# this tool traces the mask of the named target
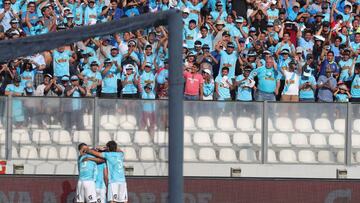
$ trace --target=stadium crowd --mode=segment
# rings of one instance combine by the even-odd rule
[[[359,0],[247,0],[247,14],[241,14],[232,8],[233,1],[227,0],[66,0],[1,0],[0,5],[0,41],[64,30],[143,14],[171,9],[181,9],[184,24],[183,35],[183,51],[185,88],[184,98],[188,100],[216,100],[265,101],[263,100],[336,102],[360,101],[360,53]],[[150,29],[144,29],[87,39],[68,46],[1,63],[0,78],[2,95],[29,96],[62,96],[73,97],[98,96],[108,98],[120,98],[167,99],[168,79],[168,68],[175,68],[168,66],[168,32],[165,26],[158,26]]]

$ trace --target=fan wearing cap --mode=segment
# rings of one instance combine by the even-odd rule
[[[335,92],[337,86],[337,82],[335,78],[333,76],[333,70],[329,67],[327,68],[326,69],[326,75],[320,75],[317,82],[317,88],[319,89],[318,94],[318,101],[321,102],[333,102],[333,92]]]
[[[96,96],[97,94],[97,88],[101,86],[102,82],[102,79],[101,74],[99,70],[99,65],[96,61],[92,61],[90,65],[90,69],[87,69],[83,70],[79,76],[79,78],[83,80],[83,83],[87,91],[87,95],[90,96]]]
[[[204,62],[208,63],[212,65],[214,65],[218,64],[218,60],[211,54],[209,46],[206,44],[205,43],[202,47],[202,51],[201,56],[200,54],[197,58],[197,62],[200,63],[204,63]]]
[[[255,81],[250,77],[249,77],[252,70],[252,66],[248,65],[243,69],[243,74],[237,76],[236,81],[234,85],[238,87],[236,96],[236,100],[241,101],[252,101],[253,97],[252,94],[252,90],[255,89]]]
[[[316,84],[316,80],[314,76],[312,75],[311,70],[312,69],[306,68],[305,68],[300,78],[299,87],[299,101],[302,102],[315,102],[315,96]]]
[[[137,98],[138,94],[139,76],[138,77],[136,70],[135,72],[135,68],[132,64],[128,64],[124,66],[125,72],[121,77],[122,89],[122,97],[125,98]]]
[[[203,87],[203,100],[213,100],[214,98],[214,91],[215,87],[214,82],[212,75],[212,73],[210,69],[203,69],[202,75],[203,75],[204,82]]]
[[[184,28],[185,27],[189,26],[189,22],[191,19],[190,17],[189,19],[190,9],[186,7],[183,7],[182,12],[182,19],[184,24]]]
[[[276,97],[274,96],[278,95],[279,91],[280,83],[280,75],[277,69],[277,65],[272,57],[268,57],[264,66],[260,67],[253,71],[255,75],[256,75],[258,79],[257,90],[255,94],[255,97],[256,101],[276,101]]]
[[[291,61],[291,58],[289,56],[289,50],[287,49],[283,49],[280,53],[282,54],[279,57],[278,61],[279,73],[281,73],[281,70],[286,70],[288,66]],[[284,80],[285,79],[283,75],[281,79],[282,80]]]
[[[118,47],[114,46],[112,46],[110,50],[110,54],[106,55],[109,57],[106,57],[112,61],[112,65],[113,67],[111,68],[114,68],[118,70],[120,72],[122,71],[121,64],[123,57],[119,52],[119,51]]]
[[[69,50],[65,50],[65,48],[64,46],[57,49],[53,50],[52,54],[53,58],[53,62],[54,76],[60,79],[62,76],[66,75],[70,75],[70,62],[76,60],[76,56],[73,52]]]
[[[140,87],[139,91],[142,92],[143,92],[143,90],[146,85],[150,85],[152,90],[156,89],[155,88],[155,76],[152,70],[151,64],[145,64],[144,66],[144,70],[140,76]]]
[[[335,101],[338,102],[349,102],[349,99],[351,99],[351,95],[349,91],[348,90],[347,86],[344,84],[340,84],[337,89],[334,93]]]
[[[238,37],[240,39],[244,39],[248,37],[249,28],[247,27],[246,23],[246,19],[245,19],[241,16],[234,21],[236,22],[235,27],[236,29],[233,30],[232,33],[231,33],[234,38]],[[245,43],[245,40],[244,41]]]
[[[89,1],[84,1],[84,7],[85,5],[84,14],[84,25],[91,25],[96,24],[97,21],[99,16],[100,16],[100,13],[101,9],[100,11],[97,4],[96,6],[95,0],[87,0]]]
[[[354,66],[356,61],[351,58],[350,57],[350,50],[346,49],[347,50],[344,50],[342,58],[338,63],[339,67],[340,67],[341,71],[339,79],[339,82],[350,82],[351,80],[351,76],[353,72],[354,74]]]
[[[137,51],[137,44],[135,40],[131,39],[128,42],[128,48],[127,52],[123,55],[123,60],[128,60],[130,64],[131,63],[136,63],[135,70],[136,71],[138,71],[138,67],[142,64],[140,64],[140,60],[136,51]]]
[[[45,76],[44,74],[44,79],[42,84],[38,85],[35,92],[35,96],[58,96],[62,94],[63,90],[60,85],[58,85],[56,81],[50,74],[46,74]]]
[[[235,77],[235,68],[238,56],[237,52],[233,49],[235,49],[235,47],[234,43],[230,42],[228,42],[226,46],[226,50],[225,51],[220,48],[220,44],[221,43],[217,44],[216,49],[218,53],[219,53],[221,57],[220,62],[220,72],[225,67],[229,68],[228,77],[232,79]]]
[[[291,60],[287,69],[280,69],[281,72],[285,78],[285,82],[281,97],[281,101],[292,102],[298,102],[299,100],[299,82],[302,71],[301,67],[296,63],[298,62]]]
[[[210,12],[210,14],[213,18],[215,20],[220,20],[225,21],[226,18],[228,14],[227,13],[225,10],[221,1],[217,1],[216,4],[216,9]]]
[[[186,43],[188,48],[191,50],[194,49],[194,45],[195,39],[196,39],[198,35],[198,31],[196,21],[192,19],[192,20],[189,21],[189,25],[186,27],[184,27],[183,31],[184,43]]]
[[[109,98],[113,98],[117,97],[118,87],[118,80],[122,79],[121,78],[120,75],[122,73],[113,66],[113,62],[109,59],[105,59],[104,64],[104,65],[101,69],[102,81],[101,97]]]
[[[344,12],[339,11],[336,6],[338,5],[335,2],[332,6],[332,12],[336,12],[335,13],[342,16],[343,17],[343,21],[346,22],[350,22],[351,18],[353,15],[351,13],[352,8],[352,4],[350,2],[346,2],[344,8]]]
[[[271,1],[270,6],[270,7],[271,8],[267,9],[266,14],[268,18],[268,22],[271,23],[273,23],[277,18],[278,20],[279,15],[279,11],[276,7],[276,0],[275,1]]]
[[[352,96],[351,101],[354,102],[360,102],[360,63],[356,63],[355,65],[354,74],[352,75],[351,90],[351,94]]]
[[[76,97],[76,98],[85,96],[86,94],[86,89],[80,85],[79,77],[76,75],[74,75],[70,77],[70,84],[65,90],[65,96],[70,97]]]

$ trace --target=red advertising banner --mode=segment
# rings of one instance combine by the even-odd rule
[[[360,181],[354,180],[329,180],[307,179],[255,179],[247,178],[229,179],[223,178],[219,179],[205,178],[185,178],[185,190],[184,198],[186,203],[246,203],[250,202],[283,203],[321,203],[360,202]],[[51,202],[72,203],[75,195],[76,177],[70,176],[66,177],[54,176],[10,176],[4,175],[0,177],[0,203],[46,203]],[[137,177],[135,178],[128,178],[129,203],[167,203],[167,178],[150,178],[146,177],[142,178]]]

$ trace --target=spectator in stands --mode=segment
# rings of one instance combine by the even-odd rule
[[[250,73],[252,69],[253,68],[249,65],[244,68],[244,73],[238,76],[237,75],[235,86],[239,87],[238,88],[236,96],[236,100],[241,101],[252,101],[253,99],[252,93],[255,88],[255,81],[250,77]]]
[[[351,94],[352,96],[351,101],[354,102],[359,102],[360,100],[360,65],[358,62],[355,67],[354,73],[352,77],[351,88]]]
[[[335,92],[337,87],[337,83],[335,78],[333,76],[333,68],[332,70],[329,66],[326,70],[326,75],[320,75],[320,76],[317,82],[318,90],[319,88],[318,95],[318,101],[321,102],[333,102],[333,92]]]
[[[125,71],[125,75],[124,73],[121,78],[122,86],[122,97],[125,98],[137,98],[138,96],[138,91],[139,81],[140,79],[138,74],[136,71],[134,66],[130,64],[128,64],[124,67]]]
[[[215,87],[214,85],[214,81],[212,77],[211,70],[209,69],[204,69],[203,72],[204,83],[203,84],[203,100],[213,100],[214,98],[214,91]]]
[[[338,102],[349,102],[349,100],[351,97],[351,95],[348,90],[346,86],[347,85],[342,84],[341,85],[340,84],[338,88],[334,93],[335,101]]]
[[[298,102],[299,100],[299,96],[298,98],[299,92],[299,82],[302,71],[299,65],[295,61],[291,61],[289,64],[289,68],[284,70],[281,68],[280,70],[284,76],[285,78],[285,84],[284,88],[282,92],[281,101],[294,102]]]
[[[254,74],[255,73],[258,79],[257,91],[256,92],[255,97],[256,101],[266,101],[264,100],[272,101],[276,101],[276,97],[275,96],[279,94],[280,80],[279,82],[280,77],[278,73],[277,66],[273,58],[267,58],[266,61],[265,65],[255,70]]]
[[[46,74],[44,77],[44,82],[36,88],[35,96],[57,96],[61,95],[63,91],[61,87],[57,82],[58,81],[49,74]]]
[[[195,63],[194,63],[190,69],[184,71],[183,75],[185,80],[185,91],[184,96],[186,100],[202,100],[203,98],[203,86],[204,80],[201,74],[197,73],[199,72],[199,64]]]
[[[215,80],[215,86],[216,96],[217,100],[231,100],[231,96],[230,92],[233,88],[233,84],[232,80],[229,76],[229,68],[227,67],[223,67],[221,71],[221,75],[220,73]]]
[[[299,86],[299,100],[302,102],[315,102],[315,98],[316,82],[315,77],[310,73],[312,72],[311,69],[307,68],[303,71],[303,73],[300,79]]]
[[[115,98],[117,97],[118,85],[118,80],[120,80],[120,74],[119,72],[113,64],[113,63],[110,59],[106,59],[104,62],[104,67],[101,69],[102,81],[101,97],[110,98]]]
[[[102,80],[101,74],[99,71],[99,65],[96,60],[90,63],[90,69],[85,69],[79,76],[83,81],[84,85],[86,89],[86,95],[89,96],[97,96],[98,88],[100,89],[101,88]]]

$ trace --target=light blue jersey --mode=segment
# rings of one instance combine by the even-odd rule
[[[343,60],[339,61],[338,65],[340,66],[341,70],[340,76],[339,80],[342,81],[350,81],[351,79],[349,74],[349,70],[351,70],[351,73],[354,73],[354,67],[352,65],[353,61],[354,60],[350,59],[346,61]]]
[[[261,91],[268,93],[274,93],[276,88],[277,81],[279,80],[279,75],[277,71],[273,68],[267,68],[264,66],[259,68],[255,71],[258,78],[258,89]]]
[[[299,98],[304,99],[315,99],[314,90],[310,88],[305,88],[307,89],[301,89],[299,92]],[[299,87],[306,83],[309,82],[312,86],[316,85],[316,81],[314,77],[314,76],[311,75],[310,77],[303,77],[305,76],[300,77]]]
[[[228,83],[224,81],[223,77],[219,74],[216,78],[215,81],[218,85],[218,92],[219,96],[218,100],[226,100],[231,99],[230,89]],[[227,80],[232,86],[232,80],[229,78]]]
[[[240,101],[252,101],[252,94],[251,83],[253,83],[254,82],[250,79],[245,79],[243,75],[238,75],[236,79],[236,82],[239,82],[237,93],[237,95],[236,99]]]
[[[335,97],[336,102],[349,102],[349,98],[347,94],[338,93]]]
[[[97,164],[97,174],[95,182],[96,184],[96,189],[106,189],[106,187],[104,179],[104,169],[106,168],[106,164],[104,163],[100,163],[102,164]]]
[[[54,76],[61,78],[62,76],[66,75],[70,75],[69,69],[70,63],[70,59],[72,54],[71,51],[67,50],[65,50],[62,52],[60,52],[56,50],[54,50],[53,55],[53,62]]]
[[[127,82],[130,82],[127,84],[123,85],[122,92],[122,94],[136,94],[137,92],[137,87],[134,83],[134,76],[136,75],[132,74],[128,76]],[[124,73],[121,78],[121,81],[125,81],[126,77],[126,76]]]
[[[106,160],[106,162],[108,170],[108,175],[109,183],[126,182],[125,178],[124,165],[124,153],[122,152],[103,152],[102,155]]]
[[[87,161],[83,161],[84,159],[89,158],[94,158],[94,156],[87,154],[80,156],[78,160],[78,164],[79,180],[84,181],[94,181],[96,180],[97,172],[97,166],[96,162],[88,160]]]
[[[97,84],[99,80],[100,82],[102,79],[100,72],[98,71],[93,72],[93,71],[89,69],[85,69],[82,73],[83,76],[87,79],[87,83],[83,84],[87,87],[91,87],[93,84]],[[94,96],[96,95],[96,91],[96,87],[89,90],[91,90],[91,94]]]
[[[351,84],[351,94],[353,98],[360,98],[360,77],[358,73],[357,75],[355,75],[353,80]]]
[[[220,54],[221,57],[220,62],[220,70],[219,70],[221,73],[224,64],[230,64],[228,77],[230,78],[234,78],[235,76],[235,70],[236,62],[238,58],[238,56],[236,52],[234,50],[233,52],[229,54],[229,53],[225,51],[221,51]]]
[[[117,72],[116,68],[112,67],[111,67],[109,71],[104,75],[102,75],[102,93],[117,93],[117,82],[120,78],[120,73],[117,73]],[[102,71],[106,68],[102,68],[102,70],[100,71]]]

